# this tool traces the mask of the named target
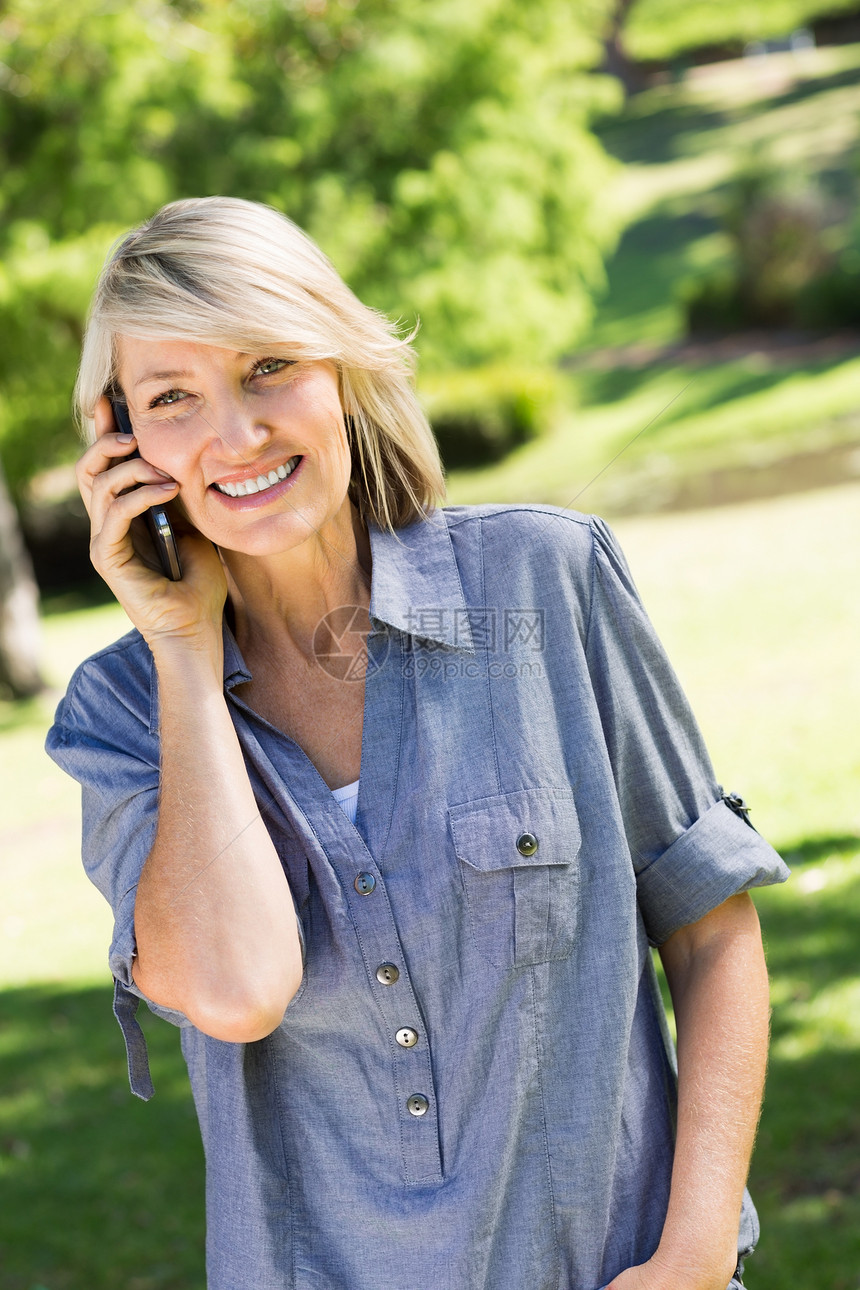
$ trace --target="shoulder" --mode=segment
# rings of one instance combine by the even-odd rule
[[[485,562],[502,561],[508,568],[515,566],[549,574],[554,570],[563,571],[566,576],[588,573],[592,564],[595,544],[604,526],[596,517],[547,504],[448,506],[443,511],[454,547],[478,543],[482,544]]]
[[[115,642],[99,650],[78,666],[59,705],[49,740],[76,733],[98,738],[109,730],[115,733],[118,723],[150,734],[155,718],[152,656],[146,643],[137,631],[133,630]]]

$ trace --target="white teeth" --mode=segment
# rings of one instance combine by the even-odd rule
[[[293,458],[276,469],[269,470],[268,475],[260,475],[255,479],[250,479],[243,481],[229,481],[223,484],[216,482],[215,487],[220,491],[234,497],[249,495],[264,491],[273,485],[288,477],[295,468],[299,458]]]

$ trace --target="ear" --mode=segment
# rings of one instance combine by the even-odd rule
[[[98,400],[93,412],[93,422],[94,438],[97,439],[108,433],[117,431],[123,433],[133,433],[128,417],[127,405],[121,393],[118,399],[114,401],[112,391],[106,391]],[[120,417],[117,410],[121,408],[124,414],[127,424],[120,424]]]

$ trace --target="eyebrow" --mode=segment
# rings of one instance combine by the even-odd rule
[[[132,388],[137,388],[150,382],[193,378],[194,373],[186,370],[161,370],[146,373],[135,382]],[[233,351],[234,358],[240,359],[247,356],[250,351]]]
[[[155,381],[181,379],[185,379],[193,375],[187,371],[172,370],[174,371],[158,371],[147,373],[134,382],[134,388]]]

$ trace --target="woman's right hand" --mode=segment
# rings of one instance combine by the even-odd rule
[[[95,410],[97,441],[84,452],[76,467],[78,485],[91,521],[90,555],[93,564],[151,648],[174,640],[197,646],[220,647],[222,614],[227,590],[226,578],[219,554],[213,544],[181,520],[176,524],[184,577],[175,583],[164,576],[153,553],[149,560],[141,552],[149,542],[148,535],[135,544],[136,531],[144,526],[132,524],[150,507],[177,497],[179,484],[139,456],[132,457],[137,442],[116,432],[109,400],[103,396]]]

